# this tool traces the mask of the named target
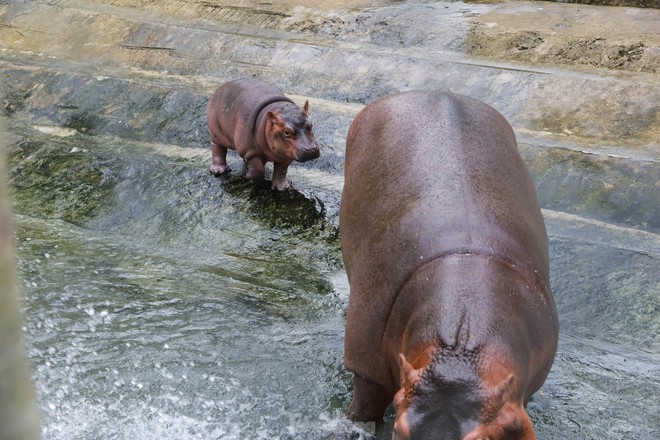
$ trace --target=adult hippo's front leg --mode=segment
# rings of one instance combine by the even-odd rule
[[[382,419],[386,409],[392,401],[393,395],[391,392],[381,385],[368,379],[354,375],[353,382],[353,398],[349,406],[346,414],[351,420],[361,422],[376,422]]]

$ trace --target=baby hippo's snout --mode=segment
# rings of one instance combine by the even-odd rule
[[[299,146],[297,153],[296,161],[300,162],[304,162],[318,158],[320,155],[320,150],[318,145],[316,141],[314,140],[303,146]]]

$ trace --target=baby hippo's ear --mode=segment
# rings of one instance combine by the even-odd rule
[[[306,100],[302,108],[306,116],[308,116],[309,104],[308,100]]]
[[[272,111],[268,111],[267,113],[267,117],[272,124],[281,127],[283,127],[285,124],[281,117],[280,118],[279,113],[277,113]]]

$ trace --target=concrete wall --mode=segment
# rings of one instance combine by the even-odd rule
[[[593,5],[606,6],[621,6],[632,7],[655,8],[660,8],[660,0],[549,0],[564,3],[572,3]]]
[[[0,440],[30,440],[40,438],[39,418],[33,386],[31,382],[26,359],[22,329],[23,320],[19,310],[19,302],[14,271],[13,234],[6,183],[6,163],[4,138],[0,138],[0,197]],[[0,120],[0,134],[3,133],[1,124]]]

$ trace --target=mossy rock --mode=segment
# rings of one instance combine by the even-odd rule
[[[51,140],[25,139],[9,148],[9,163],[10,183],[13,188],[15,211],[24,214],[45,218],[58,218],[74,224],[82,225],[96,216],[113,201],[116,182],[116,171],[113,167],[112,158],[101,154],[93,154],[88,150]]]

